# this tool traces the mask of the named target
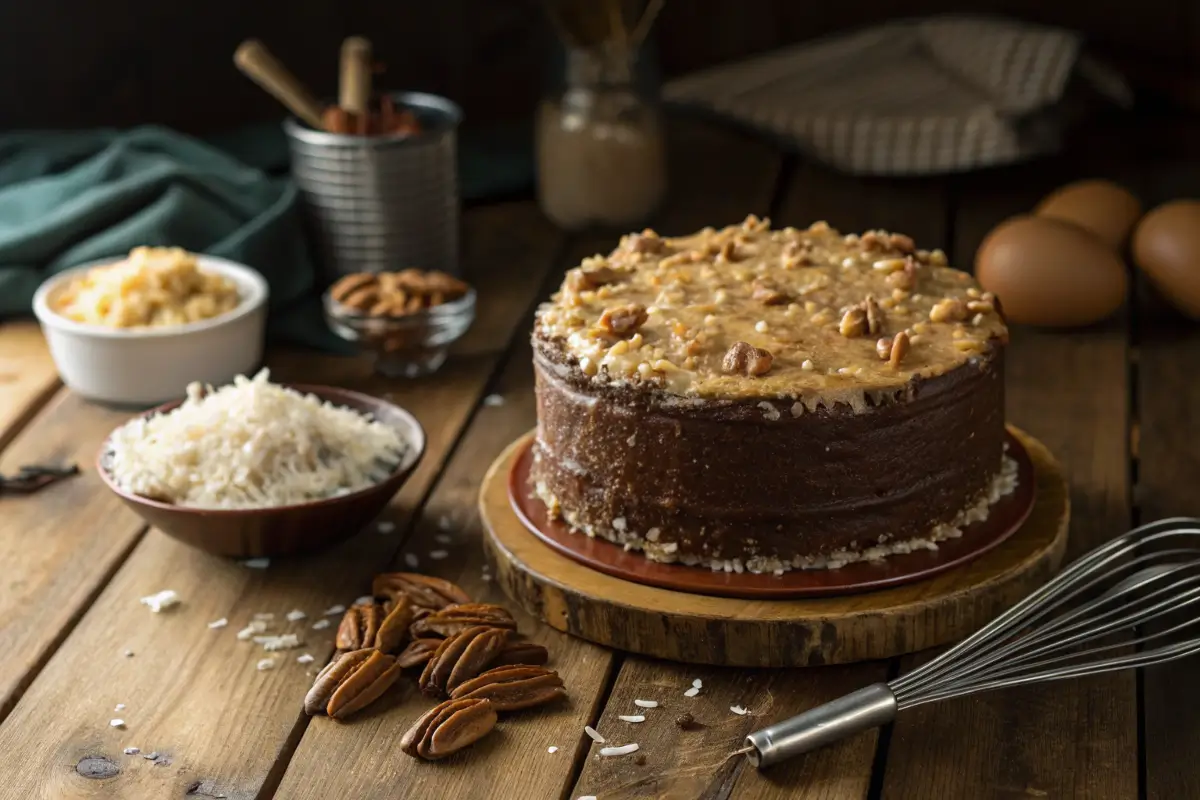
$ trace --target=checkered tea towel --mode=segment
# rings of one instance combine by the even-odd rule
[[[729,66],[716,67],[666,84],[664,98],[672,104],[706,110],[791,141],[802,151],[841,170],[857,174],[914,175],[957,172],[1020,161],[1058,148],[1055,119],[1073,78],[1090,86],[1093,92],[1121,105],[1130,103],[1130,90],[1121,77],[1081,54],[1082,37],[1076,32],[996,18],[955,15],[890,23],[848,35],[807,43]]]

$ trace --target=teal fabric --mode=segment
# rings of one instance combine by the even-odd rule
[[[84,262],[122,255],[137,245],[172,245],[237,261],[258,269],[269,282],[271,294],[270,334],[274,339],[348,353],[350,347],[329,332],[320,317],[315,270],[304,243],[294,184],[247,164],[204,142],[158,127],[144,127],[123,132],[97,131],[63,133],[31,132],[0,136],[0,318],[28,314],[34,289],[48,275]]]

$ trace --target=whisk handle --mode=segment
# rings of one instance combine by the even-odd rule
[[[747,758],[758,768],[763,768],[784,760],[825,746],[851,735],[892,722],[897,712],[897,700],[886,683],[876,683],[838,699],[750,734],[745,741]]]

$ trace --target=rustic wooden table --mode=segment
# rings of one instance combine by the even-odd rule
[[[923,656],[841,667],[768,671],[724,670],[658,662],[602,649],[521,618],[522,629],[548,646],[573,698],[560,708],[514,716],[499,732],[451,762],[425,765],[399,753],[398,738],[428,702],[409,686],[349,725],[303,716],[300,705],[314,670],[285,657],[275,671],[255,671],[261,651],[233,635],[255,613],[303,609],[311,616],[364,593],[374,572],[403,566],[405,553],[482,598],[505,600],[484,578],[476,495],[482,474],[499,450],[534,424],[528,334],[533,305],[583,256],[612,248],[613,237],[565,236],[548,225],[528,200],[469,209],[465,223],[466,261],[481,298],[478,323],[440,374],[415,384],[372,377],[362,361],[280,352],[270,356],[276,378],[335,384],[388,396],[413,411],[428,431],[429,447],[421,466],[386,513],[396,528],[385,535],[374,527],[331,552],[256,569],[205,555],[144,527],[90,472],[101,438],[127,415],[86,403],[60,387],[39,333],[28,323],[0,326],[0,473],[30,462],[76,460],[86,474],[35,495],[0,497],[0,798],[574,798],[580,796],[702,798],[1200,798],[1200,692],[1193,663],[948,701],[907,712],[888,730],[867,734],[761,774],[727,753],[752,729],[909,668]],[[1199,329],[1178,323],[1137,301],[1133,312],[1098,329],[1068,333],[1015,330],[1009,355],[1008,416],[1052,448],[1069,469],[1074,509],[1069,558],[1146,518],[1200,511],[1194,484],[1200,437]],[[1087,148],[1051,163],[946,181],[858,181],[832,175],[748,138],[705,125],[677,123],[673,132],[674,199],[656,227],[667,234],[738,221],[751,211],[794,226],[825,218],[844,231],[883,226],[947,248],[954,264],[969,265],[981,236],[1003,216],[1024,210],[1057,182],[1098,171],[1127,182],[1151,202],[1187,191],[1187,176],[1169,162],[1093,168]],[[642,758],[600,758],[582,730],[587,723],[641,745]],[[184,599],[171,614],[151,615],[137,599],[168,587]],[[636,697],[664,701],[640,726],[619,722]],[[322,664],[332,651],[332,631],[306,630],[307,650]],[[673,719],[687,709],[706,727],[682,732]],[[159,763],[122,754],[129,745],[160,754]],[[698,676],[704,693],[689,701],[681,693]],[[223,617],[230,627],[209,631],[205,623]],[[732,704],[751,709],[750,717],[729,713]]]

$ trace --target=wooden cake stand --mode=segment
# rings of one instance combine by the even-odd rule
[[[772,599],[761,590],[742,597],[715,596],[710,585],[696,592],[662,588],[661,574],[697,569],[699,578],[710,571],[701,567],[646,570],[655,586],[626,570],[604,567],[604,572],[581,563],[599,558],[620,562],[582,534],[577,553],[562,536],[529,530],[546,524],[533,513],[516,513],[509,480],[526,452],[531,434],[512,443],[491,466],[481,486],[480,505],[486,545],[504,591],[528,612],[560,630],[609,647],[687,663],[761,667],[820,665],[886,658],[955,641],[969,635],[1045,581],[1060,564],[1067,541],[1069,502],[1064,472],[1045,446],[1024,432],[1010,427],[1009,432],[1026,454],[1021,478],[1035,482],[1027,517],[1022,508],[1010,530],[988,533],[987,550],[964,559],[961,542],[971,538],[972,529],[943,549],[956,565],[938,572],[937,553],[893,557],[910,560],[931,577],[886,588],[840,595]],[[523,497],[515,504],[530,509]]]

